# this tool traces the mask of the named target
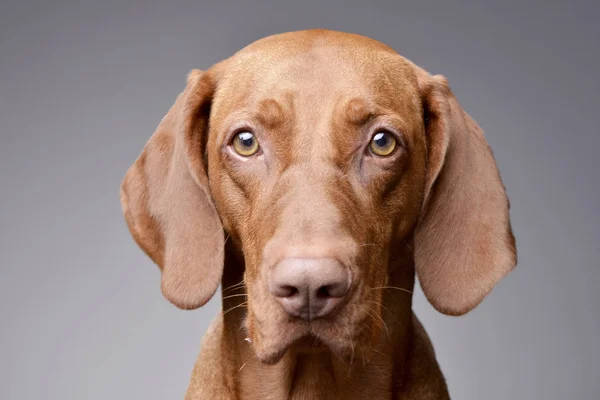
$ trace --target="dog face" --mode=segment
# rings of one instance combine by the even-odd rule
[[[247,303],[245,326],[257,356],[264,362],[276,362],[294,342],[312,336],[344,358],[357,346],[367,346],[381,330],[382,297],[392,269],[409,253],[428,298],[437,309],[448,314],[462,314],[474,307],[515,263],[515,250],[508,217],[508,203],[491,153],[478,126],[459,106],[442,77],[432,77],[384,45],[363,37],[326,31],[306,31],[273,36],[257,42],[205,72],[193,71],[184,90],[124,180],[121,197],[129,226],[138,243],[163,270],[162,290],[166,297],[181,308],[195,308],[205,303],[216,290],[222,273],[225,234],[231,239],[233,251],[243,260]],[[410,293],[405,302],[410,309]]]
[[[380,321],[372,316],[380,313],[381,287],[386,286],[389,261],[415,223],[420,211],[425,183],[425,142],[421,103],[415,74],[409,64],[393,53],[364,47],[357,53],[355,47],[343,47],[324,40],[321,44],[295,48],[262,60],[273,51],[271,42],[259,43],[235,58],[220,81],[212,105],[210,132],[208,139],[208,169],[211,191],[225,228],[238,248],[243,252],[246,268],[244,279],[247,289],[247,328],[257,354],[264,360],[277,359],[290,343],[309,333],[342,353],[380,328]],[[302,313],[320,315],[318,298],[301,305],[290,313],[280,303],[274,290],[274,275],[280,275],[293,288],[296,277],[286,276],[299,260],[310,260],[305,273],[318,280],[335,266],[318,266],[333,260],[345,270],[341,277],[349,287],[327,316],[298,318]],[[294,295],[311,297],[300,289]],[[247,65],[261,66],[249,73]]]

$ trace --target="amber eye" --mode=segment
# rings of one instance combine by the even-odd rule
[[[373,154],[381,157],[385,157],[391,155],[394,151],[398,145],[397,141],[394,136],[390,133],[382,131],[375,134],[371,140],[369,146],[370,150]]]
[[[258,141],[254,135],[254,134],[248,131],[243,131],[236,134],[233,140],[232,144],[235,152],[242,156],[247,157],[254,155],[259,150],[259,146]]]

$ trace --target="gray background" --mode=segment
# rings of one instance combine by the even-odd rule
[[[599,238],[598,115],[600,111],[598,73],[599,3],[535,1],[437,1],[399,2],[299,0],[285,3],[215,2],[112,2],[108,1],[16,3],[0,5],[0,249],[2,273],[0,279],[0,399],[182,399],[204,330],[221,305],[216,301],[194,312],[179,311],[160,295],[158,270],[132,241],[123,221],[117,194],[121,178],[183,86],[190,68],[206,68],[254,40],[272,33],[315,27],[357,32],[381,40],[432,72],[445,74],[462,104],[486,130],[512,203],[512,219],[519,251],[519,265],[477,309],[463,318],[452,318],[436,313],[419,291],[415,307],[432,338],[454,399],[600,399]]]

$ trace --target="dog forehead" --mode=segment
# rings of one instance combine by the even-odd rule
[[[217,93],[213,100],[213,106],[217,109],[216,116],[243,109],[258,109],[265,99],[272,99],[281,104],[292,103],[309,105],[312,109],[319,103],[319,109],[343,98],[349,99],[361,99],[368,103],[389,108],[397,107],[399,103],[417,106],[417,87],[415,71],[411,63],[387,47],[374,40],[355,35],[342,35],[341,39],[329,40],[325,37],[310,35],[310,41],[302,35],[281,36],[277,35],[255,43],[237,53],[221,65],[221,70]]]
[[[396,55],[396,51],[384,44],[374,39],[364,36],[356,34],[322,29],[311,29],[309,30],[297,31],[278,34],[265,37],[254,42],[239,51],[237,54],[241,54],[266,51],[272,54],[276,54],[285,56],[296,52],[302,52],[320,46],[329,46],[354,50],[388,52]]]

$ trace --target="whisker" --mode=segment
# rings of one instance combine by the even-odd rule
[[[350,332],[348,327],[346,325],[345,329],[347,333],[349,342],[351,347],[351,357],[349,366],[348,371],[348,378],[349,378],[351,374],[351,370],[353,363],[354,359],[354,355],[355,351],[354,343],[351,336],[352,336]]]
[[[384,371],[378,366],[377,362],[371,362],[371,360],[368,360],[369,366],[370,368],[374,368],[378,373],[383,374],[384,374]],[[370,347],[369,351],[372,352],[379,354],[381,354],[380,352],[376,351],[374,347]]]
[[[238,305],[232,307],[222,313],[223,316],[230,312],[231,311],[237,308],[242,307],[246,307],[247,305],[247,301],[244,302]]]
[[[242,279],[241,281],[235,284],[231,285],[224,289],[226,289],[238,287],[244,285],[245,281]]]
[[[223,243],[223,245],[217,254],[216,258],[220,257],[223,252],[225,252],[225,245],[230,236],[229,234],[228,234],[225,239]],[[213,237],[213,239],[216,238],[216,237],[220,231]],[[222,231],[222,228],[221,229]]]
[[[367,312],[371,317],[376,318],[380,321],[382,325],[385,329],[387,334],[388,340],[390,339],[390,333],[388,328],[385,322],[382,317],[377,314],[377,313],[370,309],[367,309]]]
[[[397,323],[399,322],[399,320],[394,312],[393,312],[388,308],[381,303],[377,301],[368,299],[365,301],[367,301],[381,307],[386,311],[388,316],[391,318]]]
[[[334,352],[331,353],[342,365],[344,361]]]
[[[223,231],[223,230],[222,226],[215,234],[212,239],[213,240],[216,238],[219,233]]]
[[[224,293],[228,291],[233,291],[243,289],[243,288],[245,285],[245,281],[243,280],[238,283],[227,287],[222,290],[223,294]]]
[[[230,236],[230,234],[227,234],[227,235],[224,240],[222,248],[219,251],[218,256],[220,256],[225,250],[226,245],[225,247],[225,245],[228,240]],[[216,235],[215,236],[216,238]]]
[[[364,352],[362,347],[359,348],[361,352],[361,358],[363,366],[363,368],[366,368],[365,358],[364,356]]]
[[[247,296],[248,295],[244,293],[242,294],[235,294],[226,296],[221,299],[224,300],[235,297]]]
[[[382,351],[378,350],[377,349],[376,347],[372,347],[371,350],[373,352],[380,355],[383,355]]]
[[[244,363],[240,369],[237,371],[240,372],[247,364],[248,363]]]
[[[411,294],[413,294],[413,292],[407,289],[402,288],[393,286],[383,286],[379,287],[372,288],[369,290],[387,289],[393,289],[405,292]]]
[[[390,314],[394,314],[391,311],[380,302],[374,300],[368,299],[367,300],[367,301],[372,303],[379,307],[381,307],[387,312]]]

